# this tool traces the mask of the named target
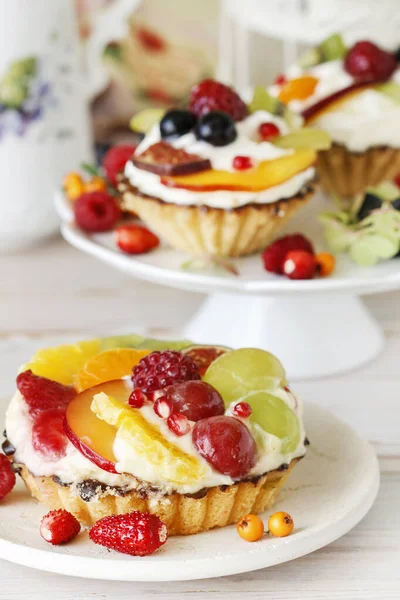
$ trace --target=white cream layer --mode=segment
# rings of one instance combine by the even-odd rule
[[[362,152],[371,147],[380,146],[389,146],[395,148],[400,148],[400,105],[389,97],[373,89],[368,89],[343,102],[335,109],[316,118],[313,122],[313,126],[323,129],[329,133],[333,141],[344,145],[350,150],[356,152]],[[304,101],[293,101],[288,104],[290,108],[299,113],[330,95],[353,84],[355,80],[343,69],[343,61],[338,60],[326,62],[306,70],[296,66],[288,70],[287,75],[288,79],[302,76],[306,74],[314,76],[319,80],[314,93]],[[392,76],[392,81],[400,84],[400,67]],[[270,93],[276,97],[279,93],[280,87],[275,85],[270,88]]]
[[[233,484],[233,479],[216,471],[204,460],[199,455],[193,446],[191,433],[181,437],[175,436],[167,427],[163,421],[156,416],[151,406],[147,406],[141,409],[146,419],[160,428],[163,434],[169,441],[200,460],[205,468],[205,475],[193,485],[170,486],[165,479],[161,480],[156,467],[149,461],[135,455],[134,448],[117,436],[113,448],[117,461],[116,469],[122,474],[112,474],[101,469],[82,455],[69,441],[66,455],[58,461],[47,461],[35,451],[31,443],[32,431],[32,421],[26,404],[21,394],[17,391],[11,401],[6,414],[6,425],[7,437],[16,449],[15,461],[25,464],[30,472],[38,476],[58,476],[61,481],[78,483],[88,479],[95,479],[109,486],[132,487],[132,480],[124,474],[130,475],[161,488],[163,492],[194,493],[205,487]],[[304,455],[306,450],[304,444],[305,433],[303,423],[302,402],[280,388],[273,393],[283,400],[296,412],[300,422],[300,442],[294,452],[285,454],[281,452],[282,443],[280,439],[256,426],[254,433],[258,444],[259,454],[257,463],[249,475],[259,475],[275,469],[297,457]]]
[[[298,193],[314,176],[315,172],[314,168],[310,168],[295,176],[282,184],[274,186],[260,192],[241,192],[229,191],[197,192],[181,189],[170,188],[162,184],[158,175],[137,168],[129,161],[125,168],[125,174],[131,184],[139,189],[143,193],[160,199],[167,202],[183,205],[206,205],[214,208],[231,209],[251,203],[265,204],[275,202],[281,199],[288,198]],[[170,141],[171,145],[210,160],[212,168],[234,172],[232,161],[235,156],[249,156],[255,164],[261,161],[270,160],[293,153],[293,150],[282,149],[268,142],[258,142],[257,137],[258,126],[265,122],[272,122],[277,125],[282,135],[288,133],[289,129],[285,121],[281,118],[264,111],[259,111],[249,116],[241,122],[236,123],[237,137],[235,141],[225,147],[216,147],[205,142],[196,140],[194,133],[189,133],[175,140]],[[161,139],[157,123],[146,136],[137,149],[136,154],[140,154],[150,146]]]

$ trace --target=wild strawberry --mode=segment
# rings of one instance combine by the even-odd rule
[[[380,48],[375,44],[369,41],[364,40],[356,43],[348,52],[344,62],[344,69],[358,81],[383,81],[389,79],[397,67],[397,63],[395,55]]]
[[[11,464],[9,460],[4,454],[0,454],[0,501],[4,499],[13,488],[16,482],[16,477],[11,467]]]
[[[117,186],[117,175],[122,172],[126,164],[136,150],[136,146],[130,145],[118,145],[110,148],[105,154],[103,158],[102,165],[108,179],[112,185]]]
[[[52,409],[40,413],[35,419],[32,429],[32,444],[34,449],[47,461],[57,461],[65,456],[68,440],[64,431],[64,422],[65,410],[61,409]]]
[[[189,110],[199,117],[211,111],[221,111],[230,115],[234,121],[241,121],[247,116],[248,112],[247,106],[233,89],[217,81],[210,79],[205,79],[191,89],[189,101]]]
[[[143,407],[147,400],[147,398],[145,394],[139,389],[134,389],[130,395],[128,401],[129,405],[133,408],[137,408],[138,409]]]
[[[101,519],[90,529],[89,534],[90,539],[95,543],[117,551],[123,553],[135,556],[144,556],[152,554],[167,541],[168,536],[167,527],[155,514],[145,513],[139,511],[135,511],[130,513],[105,517]]]
[[[173,411],[173,405],[171,400],[166,397],[167,396],[162,395],[155,400],[153,407],[154,411],[159,417],[164,419],[170,417]]]
[[[191,380],[199,380],[200,376],[196,365],[191,357],[176,351],[170,351],[155,351],[141,359],[137,365],[133,368],[132,380],[135,387],[140,389],[146,394],[163,389],[175,383]]]
[[[238,155],[233,158],[232,165],[235,170],[245,170],[249,169],[253,167],[253,163],[252,159],[248,156],[244,156]]]
[[[266,122],[264,123],[263,123],[259,126],[258,131],[260,137],[262,141],[268,141],[277,137],[281,134],[279,129],[274,123],[270,122]]]
[[[303,250],[312,254],[315,252],[311,242],[306,237],[301,234],[292,234],[280,238],[267,247],[262,255],[262,259],[266,270],[272,273],[279,274],[283,274],[283,262],[288,252],[292,250]]]
[[[125,225],[118,228],[115,233],[116,235],[116,242],[119,248],[124,252],[128,254],[143,254],[159,246],[160,242],[159,238],[148,229],[140,225]]]
[[[246,418],[250,417],[252,413],[252,409],[250,405],[246,402],[238,402],[234,407],[232,411],[232,414],[237,417],[242,418]]]
[[[317,265],[314,255],[302,250],[295,250],[289,252],[286,256],[283,265],[283,272],[288,278],[297,280],[310,279],[314,277],[316,271]]]
[[[40,526],[40,534],[44,540],[53,545],[65,544],[77,536],[81,528],[79,521],[70,513],[62,508],[57,510],[53,510],[48,513],[42,518]]]
[[[168,428],[178,437],[185,435],[190,432],[191,426],[188,418],[182,414],[178,413],[173,413],[168,417],[167,422]]]
[[[16,381],[17,387],[29,407],[30,414],[34,416],[43,411],[51,409],[65,409],[68,404],[76,395],[76,391],[72,387],[66,386],[46,378],[33,374],[31,370],[18,374]]]

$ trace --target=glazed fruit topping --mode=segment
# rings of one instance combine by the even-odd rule
[[[141,359],[138,365],[133,368],[132,380],[135,388],[140,388],[145,393],[157,391],[179,382],[193,380],[199,380],[200,376],[196,365],[191,357],[177,351],[164,351],[160,352],[156,351]]]
[[[309,252],[302,250],[295,250],[288,252],[284,260],[283,267],[283,272],[288,278],[296,280],[311,279],[314,277],[317,267],[317,263],[314,255]]]
[[[0,501],[4,499],[11,491],[15,485],[16,481],[16,477],[11,467],[11,464],[9,460],[4,454],[0,454]]]
[[[128,401],[129,405],[133,408],[139,409],[143,407],[148,401],[147,396],[139,389],[134,389],[130,395]]]
[[[210,161],[197,155],[189,153],[182,149],[177,149],[163,140],[152,145],[141,154],[132,158],[132,162],[137,168],[151,172],[161,176],[164,175],[187,175],[210,169],[211,165]]]
[[[32,443],[34,450],[40,454],[46,461],[56,461],[64,457],[66,453],[66,449],[68,442],[64,429],[64,425],[65,409],[49,409],[37,415],[33,424],[32,431]]]
[[[252,168],[254,165],[253,161],[251,157],[239,155],[234,157],[232,163],[232,167],[236,170],[246,170]]]
[[[211,363],[228,350],[227,348],[215,346],[193,346],[183,351],[184,353],[190,356],[194,361],[198,369],[201,376],[203,376]]]
[[[248,112],[247,106],[233,89],[217,81],[210,79],[206,79],[201,82],[191,89],[189,101],[189,110],[199,117],[200,117],[211,111],[222,111],[231,116],[234,121],[241,121],[247,116]]]
[[[79,521],[70,513],[62,508],[57,510],[53,510],[48,513],[42,518],[40,526],[40,534],[45,541],[53,545],[58,545],[67,543],[77,536],[81,528]]]
[[[318,83],[318,79],[312,76],[306,75],[301,77],[288,80],[282,87],[279,96],[280,101],[286,104],[294,100],[304,100],[313,94]]]
[[[115,186],[118,184],[117,175],[122,172],[126,164],[136,150],[136,146],[130,145],[117,145],[119,146],[114,146],[107,151],[103,159],[103,167],[109,181]]]
[[[194,132],[197,139],[208,143],[216,147],[220,147],[228,145],[236,139],[237,133],[233,118],[227,113],[220,111],[211,111],[201,117],[195,127]]]
[[[265,122],[260,125],[258,129],[259,136],[262,141],[269,141],[279,136],[280,135],[280,131],[279,129],[274,123],[270,122]]]
[[[117,228],[115,233],[116,243],[121,250],[127,254],[135,255],[147,253],[156,248],[160,245],[160,240],[156,235],[144,226],[135,224],[124,225]]]
[[[178,110],[174,109],[167,112],[160,121],[160,133],[162,138],[169,139],[175,139],[191,131],[197,122],[197,117],[192,112],[185,110]]]
[[[66,386],[46,378],[33,374],[30,369],[19,374],[16,379],[17,387],[29,407],[30,414],[34,416],[41,412],[51,409],[65,409],[68,404],[76,395],[75,389],[69,386]]]
[[[182,414],[174,412],[168,417],[167,422],[168,427],[176,436],[180,437],[190,432],[191,426],[188,418]]]
[[[252,409],[250,405],[246,402],[238,402],[234,407],[232,411],[233,415],[240,418],[246,418],[250,417],[252,413]]]
[[[134,556],[145,556],[153,553],[167,541],[168,534],[166,525],[155,514],[145,513],[139,511],[135,511],[130,513],[105,517],[101,519],[90,529],[89,534],[90,539],[95,543],[120,552]]]
[[[170,399],[163,395],[157,398],[154,402],[153,408],[155,413],[161,418],[166,419],[171,415],[174,409],[173,405]]]
[[[256,463],[257,457],[256,444],[250,432],[242,422],[232,417],[224,416],[216,416],[196,422],[192,433],[193,443],[201,456],[217,471],[234,479],[245,477]]]
[[[380,48],[372,42],[368,41],[359,41],[348,52],[344,62],[344,69],[358,81],[384,81],[390,78],[396,69],[397,63],[395,55]]]
[[[210,385],[202,381],[186,381],[169,386],[165,391],[165,397],[170,402],[174,412],[178,412],[186,417],[190,420],[195,422],[208,417],[222,415],[225,409],[221,395]]]
[[[114,197],[107,193],[99,191],[95,192],[85,193],[78,198],[74,205],[75,220],[78,226],[85,231],[90,232],[102,232],[111,230],[119,219],[121,212],[119,207]]]
[[[283,265],[288,252],[294,250],[303,250],[313,255],[314,251],[312,243],[303,235],[299,233],[296,233],[279,238],[269,246],[266,249],[262,255],[264,267],[268,272],[279,274],[283,274]]]

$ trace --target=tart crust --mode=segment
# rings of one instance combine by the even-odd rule
[[[50,477],[34,476],[23,464],[15,463],[14,468],[20,474],[32,496],[51,509],[63,508],[69,511],[82,523],[89,526],[104,516],[126,513],[136,510],[157,514],[166,525],[170,536],[194,534],[217,527],[222,527],[235,523],[246,513],[260,513],[274,505],[278,493],[295,465],[301,459],[294,459],[284,468],[277,469],[248,481],[242,481],[232,485],[207,488],[196,494],[186,495],[175,493],[167,495],[145,495],[135,490],[119,493],[117,488],[109,488],[88,501],[81,498],[72,485],[62,485]]]

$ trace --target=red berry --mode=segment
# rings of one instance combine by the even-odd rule
[[[138,364],[133,369],[132,380],[134,384],[135,388],[140,388],[145,394],[163,389],[175,383],[183,381],[196,380],[200,379],[198,369],[191,357],[177,351],[156,351],[142,358]]]
[[[253,167],[253,162],[251,158],[247,156],[242,156],[238,155],[233,158],[232,165],[234,169],[239,170],[245,170],[249,169]]]
[[[191,427],[188,418],[182,414],[178,413],[173,413],[168,417],[167,422],[168,428],[177,436],[181,436],[185,435],[190,432]]]
[[[173,405],[171,401],[164,394],[155,400],[153,407],[154,411],[159,417],[164,419],[169,418],[173,411]]]
[[[199,117],[211,111],[222,111],[230,115],[234,121],[242,121],[248,114],[248,110],[246,105],[235,91],[231,88],[217,81],[210,79],[206,79],[193,87],[190,94],[188,110],[192,112]]]
[[[250,405],[248,403],[244,402],[239,402],[234,406],[233,411],[232,410],[234,416],[242,418],[249,418],[252,413],[252,409]]]
[[[173,410],[185,416],[192,421],[196,421],[213,416],[224,414],[225,409],[223,400],[215,388],[203,381],[186,381],[184,382],[175,384],[166,389],[166,397],[172,404]]]
[[[145,394],[139,389],[134,389],[130,395],[129,398],[128,402],[131,407],[136,408],[138,409],[143,407],[147,400],[147,398]]]
[[[64,429],[64,424],[65,410],[61,409],[50,409],[39,414],[35,419],[32,429],[32,444],[34,449],[47,461],[57,461],[65,456],[68,439],[65,434]]]
[[[395,184],[400,188],[400,173],[398,173],[394,180]]]
[[[280,131],[279,129],[274,123],[270,122],[264,122],[266,123],[262,123],[259,127],[258,130],[260,137],[263,141],[268,141],[279,136],[280,135]]]
[[[358,81],[383,81],[389,79],[397,67],[397,63],[395,55],[380,48],[375,44],[369,41],[359,41],[348,52],[344,62],[344,69]]]
[[[119,145],[111,148],[105,153],[102,164],[108,179],[113,186],[117,185],[117,176],[124,168],[126,164],[136,150],[136,146],[130,145]]]
[[[33,374],[31,370],[18,374],[16,381],[17,387],[29,407],[30,414],[34,416],[43,411],[51,409],[65,409],[68,404],[76,395],[76,391],[72,387],[66,386],[46,378]]]
[[[95,543],[117,551],[123,553],[135,556],[144,556],[152,554],[154,552],[167,541],[168,534],[166,525],[155,514],[145,513],[139,511],[135,511],[130,513],[118,515],[108,516],[101,519],[90,529],[89,534],[90,539]]]
[[[74,209],[76,224],[85,231],[90,232],[102,232],[111,230],[119,219],[121,211],[115,199],[109,193],[98,191],[86,193],[80,196],[74,205]]]
[[[314,249],[311,242],[306,237],[301,234],[293,234],[282,237],[278,239],[265,249],[262,255],[262,259],[266,270],[272,273],[279,274],[283,274],[283,262],[288,252],[292,250],[303,250],[312,254],[314,254]]]
[[[284,74],[280,74],[278,75],[277,75],[274,81],[274,84],[277,85],[282,85],[286,83],[287,81],[287,79],[285,75]]]
[[[137,31],[137,35],[138,39],[144,48],[149,51],[154,52],[160,52],[164,50],[167,45],[163,38],[162,38],[157,34],[150,30],[144,27],[140,27]]]
[[[192,434],[193,442],[200,455],[215,469],[221,473],[235,479],[244,478],[256,463],[257,457],[256,444],[251,434],[245,425],[237,419],[227,416],[216,416],[196,422]]]
[[[317,264],[314,255],[302,250],[295,250],[289,252],[286,256],[283,265],[283,271],[285,275],[291,279],[299,280],[300,279],[312,279],[316,271]]]
[[[116,242],[119,248],[124,252],[130,254],[140,254],[145,253],[159,246],[160,242],[158,237],[145,227],[138,225],[125,225],[120,227],[116,231]]]
[[[53,510],[48,513],[42,518],[40,526],[40,534],[44,540],[54,545],[65,544],[77,536],[81,528],[79,521],[70,513],[62,508],[57,510]]]
[[[16,482],[16,477],[11,467],[11,464],[8,458],[4,455],[0,453],[0,501],[4,499],[13,488]]]

